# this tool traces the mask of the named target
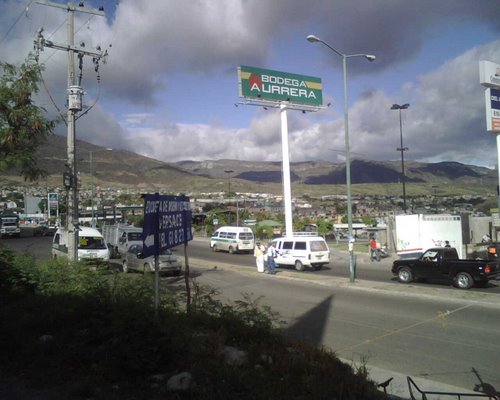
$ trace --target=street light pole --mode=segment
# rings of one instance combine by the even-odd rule
[[[231,174],[235,171],[231,170],[224,170],[224,171],[228,176],[228,199],[230,195],[231,185]],[[231,216],[229,208],[228,210],[228,225],[232,224],[231,223]]]
[[[400,134],[400,147],[396,150],[401,152],[401,162],[402,176],[403,198],[403,212],[405,213],[407,212],[406,197],[406,190],[405,185],[406,177],[405,179],[404,156],[404,152],[410,149],[403,146],[402,120],[401,110],[409,109],[410,104],[407,103],[402,105],[394,104],[391,106],[391,110],[399,110]]]
[[[372,62],[377,58],[373,55],[365,54],[359,54],[347,55],[338,51],[315,35],[308,35],[307,40],[312,43],[318,42],[323,44],[342,58],[343,70],[344,100],[344,127],[345,151],[346,173],[347,204],[348,228],[348,240],[350,281],[350,282],[354,282],[356,276],[354,264],[353,243],[354,242],[352,224],[352,206],[351,183],[350,160],[349,128],[348,123],[348,100],[347,95],[348,91],[347,86],[347,58],[359,57],[363,57]]]
[[[93,157],[94,153],[97,153],[105,151],[111,151],[114,149],[110,148],[100,148],[102,149],[92,150],[87,150],[89,153],[89,165],[90,173],[91,195],[91,214],[92,216],[91,225],[94,229],[96,227],[95,206],[95,185],[94,178]]]

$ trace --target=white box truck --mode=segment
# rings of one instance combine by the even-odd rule
[[[433,247],[444,247],[447,241],[450,246],[456,248],[460,258],[463,258],[463,250],[462,227],[461,217],[456,215],[442,214],[407,214],[395,216],[396,253],[402,258],[412,258],[417,257],[426,250]]]
[[[121,258],[121,255],[126,252],[130,245],[135,244],[143,244],[142,237],[143,228],[125,224],[118,224],[114,225],[103,225],[103,235],[110,251],[110,258]]]

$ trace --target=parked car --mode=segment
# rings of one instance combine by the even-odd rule
[[[154,256],[146,257],[144,258],[142,253],[143,249],[142,244],[131,244],[128,248],[126,252],[122,254],[122,269],[124,273],[128,273],[131,270],[146,272],[154,272],[155,268],[155,260]],[[177,256],[173,255],[171,251],[167,249],[162,252],[159,257],[159,269],[160,273],[166,272],[170,272],[178,276],[182,270],[182,262]]]
[[[485,286],[489,280],[495,279],[500,273],[498,262],[490,260],[459,259],[457,249],[450,247],[442,247],[440,248],[431,248],[425,251],[419,258],[394,260],[392,268],[392,272],[398,279],[401,283],[409,283],[417,279],[440,280],[451,282],[457,287],[461,289],[470,289],[474,284]]]

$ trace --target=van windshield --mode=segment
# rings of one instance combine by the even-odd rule
[[[80,237],[79,240],[79,244],[78,248],[80,249],[84,249],[89,250],[89,249],[102,250],[107,249],[104,239],[101,237]]]
[[[253,233],[249,232],[241,232],[243,233],[239,233],[239,239],[242,240],[253,240]]]

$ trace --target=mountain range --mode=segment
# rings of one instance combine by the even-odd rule
[[[130,151],[100,147],[77,139],[75,158],[82,185],[89,184],[94,177],[94,183],[103,186],[129,188],[167,192],[206,192],[227,191],[229,184],[233,191],[246,192],[280,192],[282,179],[281,162],[264,162],[237,160],[218,160],[165,162],[139,155]],[[419,188],[425,193],[440,191],[444,193],[452,192],[490,194],[495,192],[498,182],[497,171],[483,167],[463,164],[455,161],[434,163],[425,163],[405,160],[405,176],[408,189]],[[399,194],[401,183],[401,161],[373,161],[355,158],[351,160],[351,182],[353,186],[353,193],[365,190],[370,194],[375,194],[382,189],[383,194],[393,191]],[[292,184],[295,190],[314,194],[331,193],[334,185],[345,185],[346,179],[345,164],[336,164],[325,161],[307,161],[305,162],[291,162],[290,167]],[[39,185],[62,186],[62,173],[66,170],[67,150],[66,137],[50,136],[47,143],[38,150],[38,163],[47,173],[47,177],[39,182]],[[14,170],[0,174],[0,183],[4,185],[24,182]]]

